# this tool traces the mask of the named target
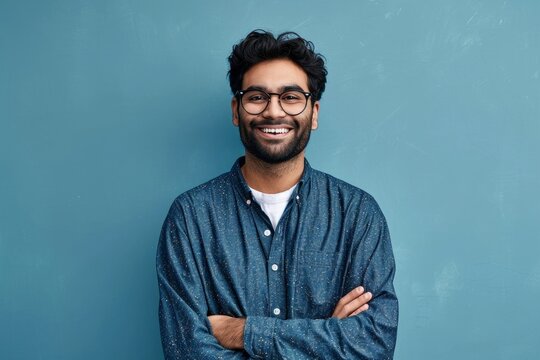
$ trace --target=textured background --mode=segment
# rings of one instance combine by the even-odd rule
[[[398,269],[395,283],[402,306],[396,359],[536,359],[540,316],[537,304],[540,293],[540,42],[539,1],[459,0],[335,1],[156,1],[126,0],[90,1],[24,1],[0,0],[0,359],[158,359],[162,357],[157,317],[158,296],[154,262],[157,239],[167,209],[176,195],[229,169],[243,150],[230,116],[226,58],[233,44],[255,27],[278,31],[293,30],[312,40],[328,60],[329,83],[321,104],[320,127],[313,137],[307,154],[313,166],[357,185],[375,196],[387,216],[393,240]]]

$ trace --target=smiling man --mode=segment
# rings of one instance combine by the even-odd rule
[[[397,335],[398,304],[393,285],[395,268],[390,239],[385,219],[375,200],[360,189],[310,167],[304,155],[311,131],[317,128],[321,95],[324,91],[327,73],[322,56],[314,52],[313,44],[294,33],[284,33],[275,38],[272,33],[256,30],[235,46],[229,58],[233,122],[239,129],[246,155],[237,160],[230,171],[179,196],[172,205],[163,226],[157,254],[157,268],[160,293],[159,315],[163,347],[166,359],[392,359]]]

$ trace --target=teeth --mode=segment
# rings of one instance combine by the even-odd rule
[[[281,134],[288,133],[289,131],[289,129],[283,128],[262,128],[262,131],[266,133]]]

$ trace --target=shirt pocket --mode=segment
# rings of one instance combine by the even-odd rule
[[[344,277],[343,254],[340,252],[327,252],[311,250],[302,250],[299,255],[298,274],[296,281],[296,287],[297,291],[296,304],[297,314],[310,318],[325,318],[330,317],[339,300]]]

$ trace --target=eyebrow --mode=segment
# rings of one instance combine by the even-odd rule
[[[294,91],[307,92],[307,91],[303,89],[303,88],[296,84],[289,84],[278,88],[278,92],[282,93],[285,92],[290,91]],[[256,90],[263,91],[269,93],[268,88],[261,86],[254,85],[249,87],[242,91]]]

